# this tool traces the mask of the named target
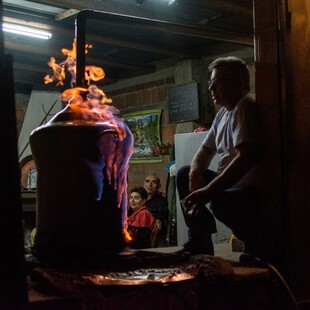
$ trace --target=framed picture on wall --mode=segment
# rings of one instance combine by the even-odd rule
[[[140,112],[136,112],[128,114],[124,114],[123,117],[124,120],[129,127],[134,137],[134,151],[130,159],[130,163],[154,163],[163,161],[162,156],[159,151],[159,145],[161,145],[160,130],[161,109],[151,110]]]

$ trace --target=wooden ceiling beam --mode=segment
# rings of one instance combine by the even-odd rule
[[[237,43],[248,46],[253,46],[254,40],[252,35],[239,34],[235,34],[231,32],[225,32],[213,30],[208,30],[207,28],[188,25],[177,24],[169,22],[158,20],[143,18],[134,18],[134,17],[95,11],[90,11],[86,10],[88,11],[83,11],[79,14],[80,20],[89,18],[90,19],[101,19],[105,21],[124,25],[128,27],[143,29],[155,30],[160,32],[167,33],[171,33],[204,39],[210,39],[218,41],[223,41],[233,43]]]
[[[52,55],[58,63],[66,59],[60,50],[63,48],[71,49],[75,33],[74,16],[86,8],[97,12],[102,11],[104,16],[97,25],[104,24],[107,30],[111,28],[111,33],[101,35],[96,28],[103,29],[102,25],[93,29],[90,23],[87,32],[87,42],[95,47],[86,56],[87,63],[102,67],[107,73],[107,77],[98,85],[105,85],[116,81],[120,76],[125,77],[148,74],[155,71],[155,64],[162,61],[174,63],[195,56],[193,50],[206,51],[204,55],[218,49],[213,46],[220,44],[238,46],[253,46],[254,37],[243,33],[252,32],[251,23],[253,17],[251,0],[181,0],[175,5],[168,6],[147,0],[137,7],[136,0],[108,0],[104,1],[96,0],[40,0],[36,2],[64,9],[55,19],[47,17],[44,25],[39,18],[35,19],[16,13],[4,17],[4,21],[18,23],[51,31],[54,35],[52,39],[42,45],[41,42],[25,44],[26,40],[17,40],[13,35],[7,35],[5,39],[5,49],[14,55],[14,73],[16,82],[29,85],[33,84],[37,87],[44,87],[43,78],[49,70],[47,63]],[[145,37],[149,37],[146,43],[140,41]],[[130,41],[131,34],[137,35]],[[31,6],[24,9],[31,12]],[[124,25],[124,27],[113,27],[115,26]]]
[[[231,1],[227,0],[181,0],[180,5],[185,7],[188,8],[195,6],[202,8],[200,9],[204,8],[204,10],[213,10],[219,12],[220,12],[224,15],[231,14],[235,14],[241,18],[241,17],[249,19],[253,19],[253,6],[252,1],[246,1],[249,3],[248,5],[240,4],[240,1],[236,0]]]
[[[135,0],[131,2],[123,0],[113,1],[114,0],[106,1],[82,0],[40,0],[35,2],[41,3],[66,9],[84,10],[85,9],[129,15],[152,18],[160,18],[161,15],[164,20],[168,18],[171,22],[173,17],[184,14],[181,9],[183,4],[197,5],[201,6],[201,8],[220,11],[227,13],[236,13],[241,17],[252,18],[253,14],[252,6],[246,5],[242,2],[235,0],[231,1],[227,0],[183,0],[177,3],[177,7],[168,5],[164,3],[157,3],[153,1],[146,1],[138,6]]]
[[[40,47],[36,46],[35,48],[30,44],[26,45],[15,41],[16,42],[5,40],[5,49],[9,52],[17,52],[23,54],[23,58],[28,56],[24,54],[27,54],[33,58],[35,55],[37,58],[37,63],[33,65],[34,72],[39,63],[46,65],[45,73],[48,71],[48,67],[47,63],[52,56],[58,60],[58,63],[62,61],[60,57],[61,52],[56,55],[50,55],[53,51],[48,47]],[[108,56],[99,58],[95,57],[91,57],[87,54],[87,63],[93,64],[100,67],[104,67],[107,66],[116,68],[121,69],[134,71],[136,72],[150,73],[154,71],[153,65],[144,65],[140,62],[135,64],[135,63],[128,64],[118,59],[114,59]],[[44,56],[47,58],[44,61]],[[15,61],[16,63],[16,56]]]
[[[145,52],[150,52],[155,54],[171,56],[184,57],[186,56],[186,54],[170,50],[172,49],[167,49],[149,45],[133,42],[134,41],[129,42],[125,40],[116,39],[92,34],[87,34],[87,39],[90,41],[97,42],[110,45],[137,50]],[[7,17],[2,18],[5,22],[16,23],[21,25],[30,26],[37,28],[48,30],[54,33],[58,33],[69,36],[72,35],[72,41],[74,37],[74,31],[71,31],[62,27],[51,25],[41,24],[43,23],[28,22],[21,19]]]
[[[52,5],[66,9],[85,10],[86,7],[89,10],[99,11],[105,13],[122,14],[130,17],[156,19],[162,21],[180,24],[182,19],[183,18],[178,17],[178,10],[174,8],[168,17],[165,12],[170,11],[167,6],[164,11],[158,9],[153,10],[144,8],[144,5],[138,6],[125,4],[119,5],[120,1],[101,1],[101,2],[90,0],[87,1],[79,0],[52,1],[48,0],[41,0],[35,2]],[[220,31],[209,30],[206,28],[201,30],[203,30],[205,39],[206,38],[214,39],[222,41],[237,43],[253,46],[253,38],[251,37]],[[217,1],[216,8],[221,12],[225,12],[225,14],[234,13],[241,17],[242,13],[249,18],[253,18],[253,12],[249,9],[244,9],[242,6],[234,5],[232,1],[222,1]],[[207,11],[208,5],[212,5],[213,1],[206,1],[202,7]],[[149,6],[154,5],[154,2],[149,2]],[[191,33],[187,32],[184,34],[188,35]],[[188,14],[189,18],[192,14]],[[181,16],[183,14],[181,10]],[[162,29],[163,32],[166,29]]]

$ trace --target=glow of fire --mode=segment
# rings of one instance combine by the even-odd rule
[[[133,136],[127,125],[119,118],[114,115],[119,112],[116,108],[109,104],[113,101],[106,97],[105,93],[94,85],[91,85],[87,88],[77,87],[65,90],[61,96],[61,100],[68,103],[68,107],[81,115],[81,119],[87,121],[94,121],[98,123],[103,123],[115,131],[118,135],[118,143],[115,151],[112,155],[107,148],[106,151],[106,175],[110,184],[114,179],[114,189],[117,190],[118,200],[118,207],[122,207],[123,215],[123,223],[125,223],[128,215],[124,215],[127,211],[127,173],[129,160],[134,149],[133,144]]]
[[[56,62],[55,58],[51,57],[49,63],[48,61],[48,65],[52,70],[54,74],[47,74],[44,78],[44,83],[47,84],[55,82],[57,86],[63,86],[66,75],[64,71],[68,71],[71,75],[71,88],[76,84],[76,39],[74,39],[71,50],[63,48],[61,51],[67,58],[66,60],[58,64]],[[91,81],[99,81],[105,77],[105,73],[103,69],[92,65],[87,65],[89,66],[85,66],[85,80],[89,86]],[[85,54],[88,54],[88,49],[92,48],[92,44],[85,44]]]
[[[127,173],[129,160],[134,150],[133,143],[133,136],[127,124],[119,118],[115,116],[119,111],[111,105],[113,99],[107,98],[105,93],[94,85],[89,83],[92,81],[97,81],[104,78],[105,74],[102,68],[94,66],[85,66],[85,79],[88,84],[88,88],[78,87],[71,88],[64,91],[61,96],[61,100],[68,104],[68,108],[80,115],[80,119],[84,121],[94,121],[97,123],[102,123],[107,127],[112,129],[118,134],[118,142],[115,150],[105,147],[106,168],[106,175],[110,184],[114,179],[114,188],[117,192],[118,202],[117,200],[118,208],[122,208],[123,237],[126,242],[132,241],[127,229],[127,206],[128,202],[127,185]],[[74,39],[72,50],[62,49],[62,53],[68,58],[63,62],[58,65],[52,56],[48,64],[53,70],[53,75],[49,75],[45,76],[44,80],[46,84],[56,81],[56,85],[63,85],[66,76],[65,73],[66,69],[71,75],[71,87],[76,83],[76,40]],[[85,54],[92,46],[87,44],[85,48]]]
[[[123,229],[123,235],[124,239],[127,243],[133,240],[132,239],[132,238],[129,233],[127,229]]]

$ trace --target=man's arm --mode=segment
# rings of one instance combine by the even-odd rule
[[[147,202],[147,206],[149,210],[154,210],[152,211],[156,220],[155,226],[160,230],[161,230],[163,225],[166,226],[168,215],[168,204],[167,199],[159,194],[156,194],[155,197],[154,197]]]
[[[205,186],[205,183],[201,175],[203,171],[205,171],[209,166],[213,157],[214,157],[215,151],[212,150],[203,145],[202,144],[194,156],[191,163],[189,177],[189,187],[190,191],[192,191],[196,190]]]
[[[194,190],[190,195],[185,198],[184,202],[186,207],[189,207],[198,204],[200,205],[208,202],[214,197],[226,189],[232,186],[236,183],[256,164],[257,158],[256,152],[256,148],[246,142],[237,146],[236,149],[237,155],[226,168],[223,172],[207,185],[198,189]]]

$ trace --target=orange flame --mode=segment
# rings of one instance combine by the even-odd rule
[[[105,126],[109,127],[118,134],[118,141],[116,149],[105,145],[104,154],[106,161],[106,173],[109,184],[114,180],[114,189],[117,190],[118,203],[118,207],[122,209],[123,234],[126,242],[130,242],[131,238],[126,229],[127,225],[127,181],[128,163],[134,149],[133,144],[133,136],[128,126],[120,119],[115,116],[119,112],[115,107],[111,106],[112,99],[108,98],[105,93],[94,85],[90,85],[90,81],[98,81],[106,76],[102,68],[94,66],[85,66],[85,78],[89,88],[77,87],[71,88],[64,91],[61,96],[62,101],[68,103],[68,108],[80,115],[82,120],[88,121],[102,122]],[[45,84],[55,82],[62,86],[66,77],[65,73],[66,69],[72,76],[71,87],[76,83],[76,40],[74,39],[72,50],[63,48],[62,53],[68,58],[58,65],[52,56],[48,64],[53,69],[53,75],[46,75],[44,79]],[[91,45],[85,45],[85,53],[87,53]]]
[[[65,67],[60,65],[56,63],[56,61],[54,57],[51,57],[49,63],[48,61],[48,65],[52,68],[53,72],[53,75],[46,75],[44,79],[44,83],[47,84],[57,81],[57,86],[61,86],[63,85],[63,81],[65,78]]]
[[[128,229],[123,229],[123,236],[126,243],[130,243],[133,239],[132,238],[127,230]]]
[[[52,70],[54,74],[47,74],[44,78],[44,83],[46,84],[50,83],[55,82],[57,86],[63,86],[66,75],[65,71],[68,71],[71,75],[72,80],[71,81],[71,88],[76,84],[76,39],[74,39],[71,50],[62,47],[62,53],[68,58],[59,64],[57,64],[55,58],[51,57],[49,63],[48,61],[48,65]],[[85,66],[85,80],[89,86],[91,81],[99,81],[105,77],[105,73],[103,69],[92,65],[87,65],[89,66]],[[85,44],[85,54],[88,54],[88,49],[92,48],[92,44]]]

